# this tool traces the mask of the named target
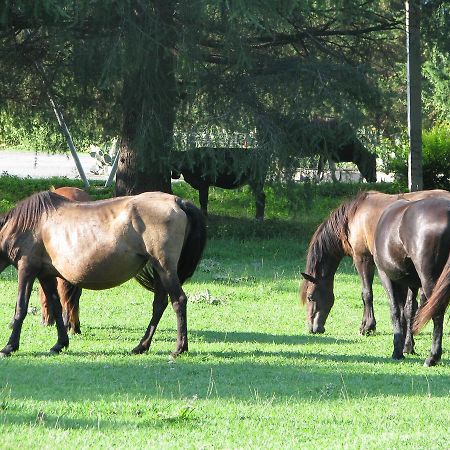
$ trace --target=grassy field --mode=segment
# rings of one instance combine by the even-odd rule
[[[218,190],[211,193],[209,239],[204,259],[194,277],[184,286],[190,300],[188,307],[189,353],[174,361],[168,358],[176,339],[175,314],[167,309],[148,355],[132,356],[127,353],[141,338],[150,318],[151,296],[133,281],[108,291],[84,291],[81,304],[82,335],[72,337],[69,350],[57,356],[48,356],[48,349],[56,342],[56,329],[41,327],[38,299],[34,291],[24,325],[20,350],[10,358],[0,360],[0,448],[203,448],[315,448],[448,448],[450,380],[449,343],[445,335],[443,363],[429,370],[421,366],[431,344],[430,326],[416,340],[419,354],[398,362],[391,361],[392,337],[386,297],[377,279],[374,288],[378,329],[375,335],[363,338],[358,333],[362,312],[359,281],[350,260],[343,261],[336,278],[336,302],[328,320],[326,335],[308,335],[305,324],[305,312],[298,302],[299,271],[304,268],[305,252],[312,231],[332,207],[360,188],[356,186],[332,193],[331,186],[307,194],[299,187],[296,202],[288,202],[279,189],[268,189],[268,220],[263,225],[252,222],[253,200],[248,190],[225,192]],[[13,313],[17,287],[15,271],[9,268],[0,277],[0,342],[6,343],[10,330],[6,327]],[[66,183],[60,180],[25,181],[4,177],[0,179],[0,207],[5,208],[33,190]],[[195,193],[183,185],[176,186],[177,193],[195,199]],[[108,195],[102,189],[92,190],[95,196]]]

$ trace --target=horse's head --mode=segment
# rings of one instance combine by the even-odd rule
[[[178,159],[173,159],[171,162],[171,178],[174,179],[178,179],[181,177],[182,171],[182,163],[181,158],[176,158]]]
[[[313,276],[302,272],[302,275],[304,279],[301,289],[301,299],[304,304],[306,304],[307,312],[307,320],[310,333],[325,333],[325,322],[334,303],[333,278],[331,277],[322,278]]]
[[[355,150],[355,162],[360,172],[363,176],[367,182],[377,182],[376,161],[377,155],[371,152],[366,148],[358,141]]]

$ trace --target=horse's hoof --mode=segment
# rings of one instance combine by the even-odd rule
[[[174,359],[175,359],[183,353],[187,352],[188,351],[187,347],[185,348],[175,350],[177,351],[171,352],[170,356]]]
[[[430,367],[435,366],[437,365],[439,361],[436,361],[434,358],[430,357],[426,359],[424,363],[424,367]]]
[[[404,347],[403,352],[405,354],[415,355],[416,353],[413,346],[409,345],[408,345]]]
[[[373,324],[368,325],[364,323],[365,324],[361,324],[360,329],[360,334],[364,336],[367,336],[374,335],[376,331],[376,326],[377,325]]]
[[[392,359],[399,361],[404,359],[406,357],[402,354],[404,353],[401,354],[398,354],[394,352],[392,355]]]
[[[132,349],[130,353],[135,355],[140,354],[146,353],[149,350],[144,347],[145,346],[139,345]]]
[[[0,357],[7,357],[11,356],[11,352],[12,353],[17,350],[18,350],[18,347],[14,348],[12,345],[8,344],[0,351]]]
[[[77,334],[81,334],[81,331],[79,326],[77,327],[67,326],[66,329],[68,334],[76,335]]]
[[[374,327],[373,329],[362,329],[360,330],[360,334],[363,336],[374,336],[376,331]]]
[[[69,347],[69,342],[62,344],[57,343],[49,350],[50,354],[57,354],[61,353],[62,350]]]

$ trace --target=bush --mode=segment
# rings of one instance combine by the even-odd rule
[[[428,131],[424,132],[422,138],[423,164],[423,179],[424,189],[437,189],[437,188],[450,190],[450,124],[437,126]],[[388,173],[392,173],[399,184],[406,187],[408,183],[408,142],[405,136],[393,144],[386,141],[382,147],[379,153],[383,161],[383,169]]]

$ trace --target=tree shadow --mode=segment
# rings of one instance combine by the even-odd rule
[[[190,330],[190,334],[196,339],[205,342],[213,343],[220,342],[245,343],[271,343],[279,345],[285,344],[288,345],[296,345],[316,343],[325,344],[347,343],[352,343],[356,342],[356,339],[351,339],[337,338],[330,336],[311,334],[304,335],[304,334],[293,335],[275,334],[252,332],[237,332],[233,331],[229,332],[225,332],[205,330]]]

